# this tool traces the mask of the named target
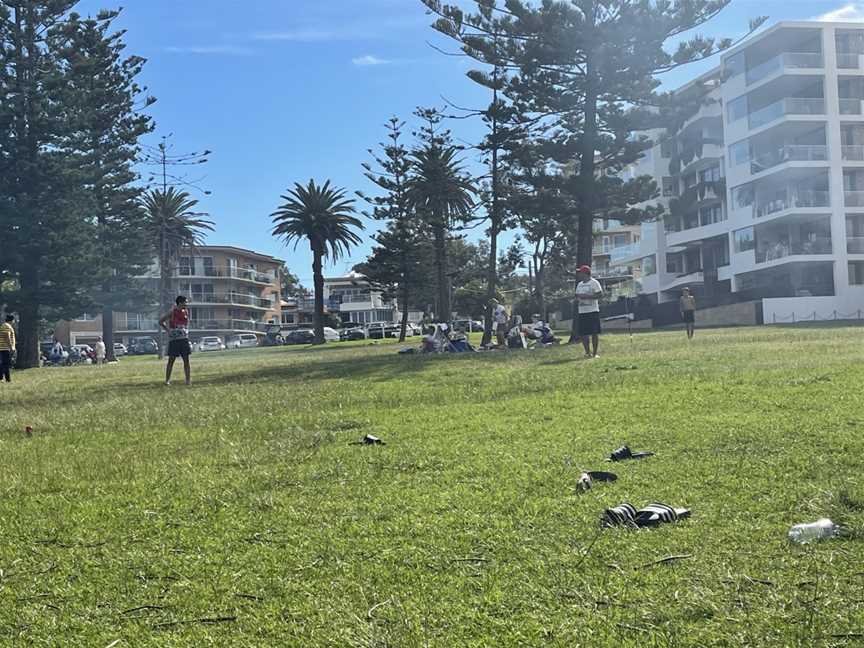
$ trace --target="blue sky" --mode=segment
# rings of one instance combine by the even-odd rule
[[[117,27],[127,29],[128,51],[148,58],[141,80],[159,100],[150,110],[158,127],[150,142],[158,143],[158,135],[172,133],[177,152],[212,149],[211,162],[202,170],[202,185],[213,192],[200,203],[217,225],[210,243],[236,245],[279,256],[309,285],[311,257],[302,246],[295,252],[270,236],[270,213],[278,206],[280,196],[293,182],[329,179],[346,189],[371,191],[359,165],[370,157],[367,151],[382,140],[384,122],[394,113],[412,123],[411,113],[418,106],[442,105],[442,95],[461,105],[482,106],[489,98],[464,75],[469,66],[463,59],[447,57],[430,48],[428,41],[453,50],[452,45],[429,28],[430,20],[419,0],[127,0]],[[862,5],[845,2],[801,0],[736,0],[702,33],[735,36],[745,31],[750,16],[770,15],[769,24],[781,20],[799,20],[830,13],[834,19],[855,20],[864,17]],[[119,0],[82,0],[76,8],[82,15],[121,5]],[[367,242],[327,272],[342,272],[364,257],[370,247]],[[476,141],[480,127],[465,120],[452,125],[456,137]],[[708,65],[675,72],[666,82],[675,86]],[[365,239],[376,224],[369,222]]]

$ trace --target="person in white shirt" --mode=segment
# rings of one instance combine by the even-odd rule
[[[591,268],[584,264],[578,269],[583,279],[577,284],[576,295],[578,303],[578,333],[582,341],[586,357],[598,357],[599,336],[601,331],[599,300],[603,292],[601,284],[591,276]]]
[[[104,361],[106,356],[106,346],[102,338],[103,337],[98,337],[95,345],[94,352],[95,350],[96,363],[99,367],[103,366]]]
[[[508,317],[506,309],[497,299],[492,299],[493,309],[493,320],[495,325],[496,337],[497,343],[499,347],[504,347],[506,342]]]

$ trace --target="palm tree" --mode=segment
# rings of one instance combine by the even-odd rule
[[[160,280],[159,296],[160,312],[166,312],[171,306],[172,298],[170,291],[174,265],[178,262],[181,250],[193,248],[204,243],[205,231],[213,231],[213,221],[202,218],[205,214],[192,211],[198,202],[186,192],[169,187],[163,190],[157,188],[147,192],[142,196],[141,205],[145,215],[148,236],[159,252]],[[163,345],[160,343],[160,354]]]
[[[295,182],[294,188],[280,198],[285,201],[271,216],[274,224],[272,235],[284,238],[286,244],[294,241],[294,250],[302,239],[307,239],[313,256],[313,273],[315,313],[315,344],[324,343],[324,320],[322,259],[327,258],[334,261],[350,251],[351,247],[362,241],[352,228],[365,229],[360,220],[354,216],[354,200],[345,197],[345,190],[331,187],[329,179],[322,185],[316,185],[315,180],[310,180],[307,187]]]
[[[449,322],[452,313],[451,306],[446,244],[450,230],[455,223],[468,221],[475,205],[472,196],[476,191],[472,181],[462,170],[455,147],[433,141],[412,154],[412,174],[408,181],[408,199],[410,206],[421,218],[425,219],[434,237],[435,262],[438,296],[438,320]]]

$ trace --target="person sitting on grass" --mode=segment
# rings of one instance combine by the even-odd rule
[[[583,280],[577,284],[576,293],[578,304],[578,333],[582,341],[586,358],[598,358],[599,337],[601,330],[599,300],[603,293],[601,283],[591,276],[591,268],[585,264],[578,268]]]
[[[181,357],[184,365],[185,385],[191,384],[191,377],[190,360],[191,348],[188,331],[189,321],[189,313],[186,297],[181,295],[176,298],[175,305],[170,312],[162,316],[159,321],[159,326],[168,333],[169,341],[166,371],[165,384],[170,385],[173,367],[177,357]]]

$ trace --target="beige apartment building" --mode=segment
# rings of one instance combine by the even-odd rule
[[[281,320],[281,289],[283,260],[268,255],[232,246],[198,246],[194,250],[180,256],[178,266],[173,269],[173,292],[187,296],[190,307],[190,334],[193,340],[210,334],[224,337],[238,333],[253,332],[262,337],[268,324],[279,324]],[[114,316],[115,341],[126,343],[137,337],[156,337],[158,333],[158,312],[117,312]],[[100,316],[85,314],[77,319],[58,323],[54,333],[63,344],[90,344],[102,333]],[[140,280],[156,294],[160,272],[157,262]]]

